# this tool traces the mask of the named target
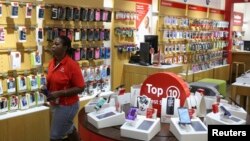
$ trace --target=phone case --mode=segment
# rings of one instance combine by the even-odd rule
[[[106,41],[110,40],[110,30],[109,29],[105,29],[104,36],[104,40],[106,40]]]
[[[87,48],[82,48],[81,51],[81,58],[82,60],[86,60],[87,58]]]
[[[74,59],[75,61],[79,61],[81,58],[81,56],[80,49],[76,49],[74,53]]]
[[[90,21],[94,21],[95,19],[95,9],[89,9],[88,12],[88,20]]]
[[[95,48],[95,59],[99,59],[100,57],[100,49],[99,48]]]
[[[88,41],[93,41],[94,39],[94,29],[89,29],[87,30],[88,34],[87,37]]]
[[[94,59],[94,48],[88,48],[87,51],[87,59],[90,60]]]
[[[67,32],[65,28],[59,30],[59,35],[62,36],[66,36],[67,34]]]
[[[100,40],[100,36],[99,29],[98,28],[94,30],[94,40],[96,41]]]
[[[81,8],[80,11],[80,20],[83,21],[88,21],[88,9],[84,8]]]
[[[67,29],[67,36],[72,42],[73,37],[73,33],[74,33],[73,29]]]
[[[65,8],[61,7],[58,7],[58,19],[63,20],[65,19],[66,12]]]
[[[14,95],[13,95],[9,97],[9,101],[10,109],[9,107],[10,111],[12,111],[18,110],[19,101],[18,96]]]
[[[101,14],[100,9],[96,9],[98,10],[95,10],[95,21],[100,21],[101,19]]]
[[[58,8],[56,7],[52,7],[51,10],[51,19],[55,20],[58,19]]]
[[[82,41],[86,41],[87,39],[87,29],[85,28],[81,30],[81,37]]]
[[[66,7],[66,15],[65,20],[69,20],[68,21],[73,19],[73,9],[69,7]]]
[[[99,31],[100,35],[99,36],[101,41],[105,40],[104,39],[105,32],[104,29],[102,29]]]
[[[78,8],[74,8],[73,11],[73,19],[74,21],[78,21],[80,18],[80,9]]]
[[[38,17],[39,19],[43,19],[44,17],[44,7],[42,6],[40,6],[38,10]]]

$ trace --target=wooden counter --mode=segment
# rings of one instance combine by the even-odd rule
[[[126,63],[125,65],[124,63],[124,73],[123,78],[126,90],[126,91],[130,91],[130,87],[133,85],[140,84],[144,82],[144,81],[148,76],[158,72],[172,72],[177,74],[181,72],[182,72],[182,65],[176,64],[170,65],[152,66],[143,66],[135,64],[130,64]]]
[[[38,106],[40,107],[36,107],[25,110],[19,110],[14,112],[10,112],[3,115],[0,115],[0,141],[49,141],[50,129],[50,127],[49,108],[44,106]]]
[[[250,51],[235,51],[233,52],[232,53],[232,62],[243,62],[246,64],[245,68],[246,66],[245,71],[246,71],[250,69]],[[244,71],[243,72],[243,67],[240,66],[239,69],[239,74],[243,73]],[[235,69],[233,69],[232,76],[232,78],[236,78],[234,77],[235,75]]]

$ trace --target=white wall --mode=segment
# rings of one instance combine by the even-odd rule
[[[206,0],[187,0],[188,5],[189,4],[193,4],[196,5],[205,6],[212,8],[220,9],[224,10],[225,8],[225,0],[210,0],[210,2],[209,6],[206,5]],[[171,1],[184,3],[184,0],[169,0]]]
[[[234,10],[235,12],[239,12],[244,13],[244,19],[242,30],[245,31],[245,37],[244,35],[243,40],[250,40],[250,11],[248,10],[250,6],[250,3],[236,3],[238,4],[234,4]]]

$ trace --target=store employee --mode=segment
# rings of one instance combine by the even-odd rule
[[[66,135],[70,141],[80,141],[79,137],[75,127],[73,124],[73,120],[79,108],[79,101],[78,94],[82,92],[84,87],[84,81],[82,75],[81,70],[77,62],[76,62],[70,58],[71,48],[71,42],[69,38],[65,36],[60,36],[56,38],[55,37],[51,50],[54,58],[50,61],[48,69],[47,82],[47,87],[49,92],[48,99],[52,105],[51,109],[52,113],[52,117],[50,139],[52,141],[61,141]]]

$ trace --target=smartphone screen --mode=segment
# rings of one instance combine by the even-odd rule
[[[167,106],[166,111],[167,115],[173,115],[174,113],[174,106],[175,98],[173,97],[168,97],[167,100]]]
[[[139,126],[137,129],[144,130],[146,131],[150,129],[150,128],[153,124],[155,122],[152,121],[144,120]]]
[[[98,119],[101,119],[109,117],[113,115],[115,115],[115,113],[113,112],[110,112],[96,116]]]
[[[178,108],[179,118],[179,123],[182,124],[190,124],[191,122],[191,121],[188,110],[187,108],[181,107],[183,108]]]

